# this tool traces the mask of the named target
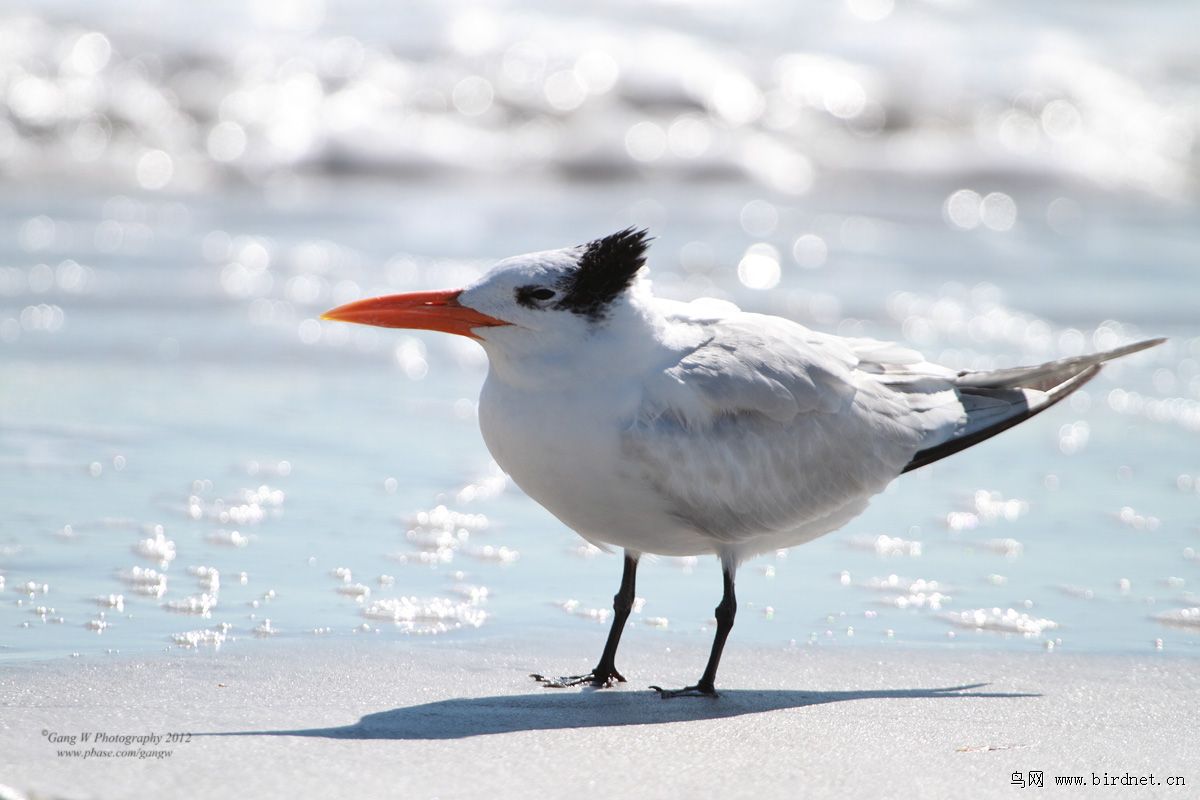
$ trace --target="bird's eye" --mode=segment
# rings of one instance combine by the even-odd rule
[[[537,308],[539,303],[547,301],[555,297],[558,293],[549,288],[537,286],[521,286],[516,291],[516,299],[519,304],[531,308]]]

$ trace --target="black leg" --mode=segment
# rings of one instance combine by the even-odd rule
[[[584,675],[549,678],[539,674],[530,675],[548,688],[560,688],[587,683],[597,687],[611,687],[614,680],[621,682],[627,680],[615,669],[615,657],[622,633],[634,603],[636,570],[639,556],[626,551],[624,561],[621,585],[613,601],[614,618],[599,662],[590,674]]]
[[[599,663],[593,671],[593,684],[611,686],[613,678],[624,683],[626,679],[618,673],[615,667],[615,657],[622,633],[635,600],[635,582],[638,559],[626,553],[624,561],[621,585],[613,601],[614,618]]]
[[[729,559],[722,559],[723,575],[723,597],[715,612],[717,627],[708,662],[703,674],[697,684],[678,690],[665,690],[657,686],[652,686],[664,699],[682,696],[703,696],[716,697],[715,678],[725,643],[733,626],[737,608],[734,583],[734,574],[737,566]]]

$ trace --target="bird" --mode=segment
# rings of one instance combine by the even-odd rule
[[[354,301],[323,313],[323,320],[445,332],[473,338],[483,347],[489,364],[477,407],[483,441],[498,464],[523,491],[587,541],[603,549],[623,549],[623,569],[611,626],[596,668],[582,675],[532,677],[549,688],[583,685],[605,688],[627,680],[616,668],[617,646],[634,603],[637,566],[642,555],[683,556],[715,555],[721,563],[723,586],[709,658],[700,679],[680,690],[652,686],[662,697],[717,696],[716,673],[737,612],[735,577],[739,565],[753,556],[802,544],[844,526],[898,476],[969,448],[1054,406],[1096,376],[1104,362],[1161,344],[1161,337],[1033,366],[980,371],[941,367],[901,344],[821,333],[785,318],[743,311],[731,302],[709,299],[681,302],[653,296],[646,261],[651,238],[645,228],[628,228],[585,244],[506,258],[465,288],[391,295]]]

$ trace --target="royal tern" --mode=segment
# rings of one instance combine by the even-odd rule
[[[705,300],[683,303],[653,297],[646,274],[647,231],[628,229],[580,246],[507,258],[466,289],[392,295],[353,302],[326,312],[322,318],[387,327],[436,330],[475,338],[487,353],[490,368],[478,402],[482,438],[496,461],[526,493],[590,543],[624,548],[624,567],[610,631],[598,665],[588,674],[556,679],[533,675],[547,686],[624,682],[614,663],[618,643],[633,604],[638,560],[643,553],[677,556],[715,554],[722,564],[724,591],[715,613],[717,628],[707,666],[697,684],[660,695],[715,695],[716,670],[736,613],[734,578],[739,564],[748,557],[801,544],[843,526],[896,477],[989,438],[1055,404],[1095,376],[1103,362],[1159,344],[1162,338],[1035,366],[986,371],[960,371],[933,364],[909,348],[885,342],[820,333],[783,318],[741,311],[728,302]]]

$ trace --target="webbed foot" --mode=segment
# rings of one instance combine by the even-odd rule
[[[626,682],[625,678],[614,668],[598,668],[587,674],[571,676],[549,677],[537,673],[533,673],[529,676],[547,688],[566,688],[585,684],[597,688],[611,688],[615,682]]]
[[[680,697],[700,697],[717,698],[719,695],[712,684],[708,685],[699,684],[675,690],[667,690],[657,686],[652,686],[649,688],[659,692],[661,699],[668,699]]]

